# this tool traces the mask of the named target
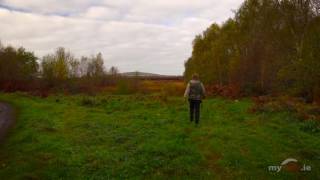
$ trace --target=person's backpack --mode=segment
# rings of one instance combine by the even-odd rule
[[[201,84],[201,82],[199,81],[190,81],[189,84],[189,99],[200,100],[201,100],[204,94]]]

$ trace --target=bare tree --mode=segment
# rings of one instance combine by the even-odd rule
[[[114,76],[119,74],[119,71],[117,67],[113,66],[112,66],[109,71],[109,75],[110,73],[113,77]]]

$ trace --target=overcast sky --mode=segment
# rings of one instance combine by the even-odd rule
[[[58,47],[62,46],[71,51],[76,57],[87,56],[101,52],[104,58],[106,67],[117,66],[121,72],[134,71],[140,71],[174,75],[181,75],[184,70],[184,61],[191,55],[193,38],[215,22],[220,24],[234,15],[233,11],[239,7],[243,0],[99,0],[0,0],[0,40],[4,45],[22,46],[34,52],[39,57],[52,52]]]

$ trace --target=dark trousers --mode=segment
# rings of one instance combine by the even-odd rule
[[[195,100],[189,99],[190,111],[190,121],[192,122],[194,119],[196,124],[200,123],[199,122],[200,116],[200,108],[201,100]]]

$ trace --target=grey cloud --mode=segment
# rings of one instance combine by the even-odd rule
[[[69,0],[71,1],[53,0],[44,1],[36,0],[0,0],[0,4],[11,7],[14,9],[24,9],[29,11],[25,12],[0,8],[0,22],[1,34],[0,39],[3,43],[7,43],[16,46],[23,46],[34,51],[40,57],[51,52],[59,46],[64,46],[78,56],[94,54],[102,52],[104,56],[106,67],[118,66],[121,71],[132,71],[136,70],[167,74],[182,74],[183,70],[183,63],[191,54],[192,49],[191,44],[195,35],[200,33],[212,23],[217,22],[221,23],[232,15],[231,9],[236,9],[240,4],[242,0],[234,1],[229,0],[223,1],[214,1],[204,0],[200,1],[186,0],[125,0],[109,1]],[[65,16],[58,15],[69,12],[73,15]]]

